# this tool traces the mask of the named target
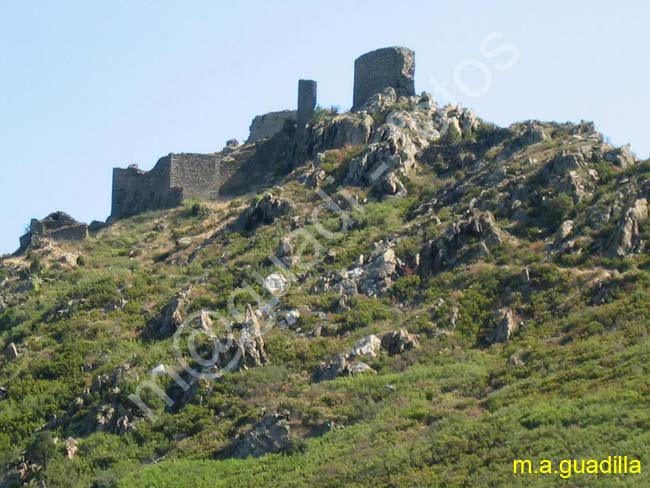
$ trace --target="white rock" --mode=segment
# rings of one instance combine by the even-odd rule
[[[280,295],[285,293],[288,289],[288,280],[281,274],[276,272],[271,274],[264,279],[263,284],[264,289],[273,295]]]
[[[382,344],[380,338],[373,334],[368,336],[361,339],[354,345],[350,351],[350,356],[363,356],[376,357],[380,350]]]
[[[291,326],[295,325],[300,317],[300,313],[298,309],[293,309],[286,313],[285,318],[288,325]]]
[[[150,375],[155,376],[163,375],[166,372],[165,365],[161,363],[155,367],[150,371]]]

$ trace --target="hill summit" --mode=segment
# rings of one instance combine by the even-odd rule
[[[527,121],[500,128],[459,105],[439,105],[431,94],[414,92],[414,52],[404,48],[385,48],[356,59],[353,110],[343,113],[317,107],[316,81],[300,80],[297,110],[266,114],[253,121],[247,142],[230,141],[216,154],[170,154],[146,172],[134,167],[114,171],[112,214],[107,223],[83,224],[60,212],[32,222],[17,254],[0,259],[0,431],[0,486],[156,487],[175,486],[483,486],[548,486],[563,482],[559,475],[512,477],[514,459],[603,459],[616,454],[646,461],[649,454],[645,435],[650,267],[647,251],[650,162],[637,159],[627,147],[613,147],[591,124]],[[603,482],[642,484],[648,475],[612,473]]]

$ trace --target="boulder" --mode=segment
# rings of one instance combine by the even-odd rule
[[[267,276],[263,281],[262,285],[265,290],[271,294],[275,296],[281,295],[285,293],[288,289],[289,285],[289,281],[285,276],[278,272],[274,272]]]
[[[359,287],[359,291],[370,296],[377,296],[386,292],[392,285],[397,266],[397,259],[394,251],[388,244],[381,244],[375,249],[370,257],[369,262],[361,268],[361,274],[358,279]]]
[[[321,363],[312,376],[312,380],[315,382],[328,381],[343,376],[350,376],[374,371],[365,363],[354,361],[348,361],[346,355],[340,354],[329,361]]]
[[[365,337],[359,340],[352,348],[349,353],[349,356],[353,357],[358,356],[368,356],[373,358],[377,356],[382,346],[382,341],[378,336],[373,334]]]
[[[71,437],[68,437],[66,441],[65,446],[66,456],[68,460],[73,460],[75,457],[78,450],[78,442],[75,438]]]
[[[648,201],[644,198],[636,200],[633,206],[627,209],[622,219],[619,223],[608,245],[609,250],[609,254],[621,257],[626,256],[632,253],[641,251],[646,244],[640,238],[640,224],[648,218]]]
[[[232,446],[225,451],[232,457],[241,459],[251,457],[260,457],[268,454],[281,452],[286,449],[291,445],[290,435],[289,416],[284,413],[274,413],[276,414],[264,416],[261,421],[256,424],[251,431],[236,440]]]
[[[4,353],[5,355],[8,360],[13,360],[17,359],[19,354],[15,344],[12,342],[5,348]]]
[[[164,308],[162,314],[162,319],[158,328],[158,335],[161,337],[166,337],[172,334],[184,323],[185,317],[185,311],[189,303],[189,299],[190,289],[177,293]]]
[[[250,207],[239,217],[234,225],[235,229],[247,231],[251,231],[262,225],[267,225],[272,223],[278,218],[291,212],[293,207],[289,201],[283,198],[277,197],[270,193],[266,193],[262,198]]]
[[[298,309],[292,309],[285,314],[285,319],[289,327],[292,327],[297,324],[298,321],[301,315]]]
[[[381,346],[391,355],[400,354],[403,352],[419,347],[419,341],[416,335],[408,333],[403,327],[398,330],[389,332],[383,335],[381,339]]]
[[[519,330],[519,323],[511,309],[507,308],[501,308],[496,312],[495,317],[497,324],[495,328],[489,336],[488,341],[489,343],[506,342]]]

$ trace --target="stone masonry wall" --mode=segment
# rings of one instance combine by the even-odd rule
[[[113,173],[113,184],[111,218],[117,218],[132,215],[156,209],[171,208],[180,204],[183,196],[182,190],[170,186],[172,156],[168,155],[160,159],[151,171],[146,172],[132,166],[126,169],[114,168]]]
[[[220,157],[217,153],[210,154],[181,153],[183,154],[171,154],[170,188],[182,188],[182,198],[197,198],[208,199],[215,198],[218,194],[218,190],[221,183],[220,172]]]
[[[391,87],[395,89],[397,96],[415,96],[414,77],[415,67],[414,52],[408,48],[398,47],[381,48],[365,54],[355,60],[354,85],[353,105],[352,110],[359,110],[370,97],[377,93],[381,93],[386,88]]]

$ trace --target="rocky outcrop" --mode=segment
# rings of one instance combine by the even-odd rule
[[[11,361],[17,359],[19,354],[16,346],[12,341],[4,350],[4,354],[7,359]]]
[[[536,121],[528,121],[523,124],[521,133],[518,142],[523,145],[530,145],[546,141],[549,137],[544,128],[542,124]]]
[[[361,339],[353,346],[348,355],[352,357],[361,356],[367,356],[373,358],[377,356],[382,346],[382,340],[375,334],[368,336]]]
[[[374,130],[366,150],[361,154],[350,161],[345,183],[349,185],[371,186],[379,188],[385,193],[391,195],[402,195],[406,194],[402,179],[410,176],[416,166],[416,157],[432,143],[451,132],[456,131],[459,138],[470,136],[479,125],[478,118],[469,110],[453,104],[440,109],[428,94],[418,97],[411,97],[405,101],[413,108],[407,110],[397,105],[393,108],[389,105],[395,98],[389,87],[381,96],[373,98],[363,110],[373,110],[381,108],[387,112],[385,122]]]
[[[262,225],[267,225],[272,223],[279,217],[289,214],[294,209],[289,201],[280,197],[275,196],[271,193],[266,193],[262,198],[250,207],[239,217],[234,226],[238,230],[251,231]]]
[[[219,350],[218,362],[213,367],[222,372],[227,372],[261,366],[269,362],[265,349],[264,341],[262,335],[262,326],[257,316],[250,305],[247,305],[244,320],[241,325],[241,330],[238,336],[232,331],[229,332],[226,338],[220,340],[218,344]]]
[[[327,381],[335,379],[342,376],[352,376],[369,372],[375,372],[372,368],[365,363],[349,359],[348,355],[340,354],[328,361],[322,362],[312,376],[312,381],[316,383],[323,381]]]
[[[359,114],[347,113],[340,115],[332,115],[321,120],[316,120],[306,127],[301,137],[296,140],[294,150],[294,160],[297,165],[309,161],[317,160],[318,155],[330,150],[339,149],[349,146],[357,146],[367,144],[371,136],[374,122],[373,118],[367,114]]]
[[[380,296],[385,294],[391,287],[403,265],[392,248],[393,243],[381,241],[374,244],[375,248],[369,256],[360,256],[356,266],[336,272],[327,273],[320,278],[313,290],[319,292],[335,291],[342,295],[351,296],[361,293],[371,296]]]
[[[399,330],[386,333],[381,337],[381,347],[391,355],[400,354],[406,351],[419,347],[419,341],[416,335],[408,333],[404,328],[400,328]]]
[[[645,247],[645,242],[640,239],[640,224],[648,218],[648,202],[646,198],[636,199],[633,206],[627,209],[622,219],[619,223],[608,245],[609,254],[621,257],[632,253],[639,252]]]
[[[226,456],[237,458],[260,457],[267,454],[282,452],[291,446],[289,419],[289,412],[283,412],[264,416],[261,421],[256,424],[250,432],[238,437],[230,448],[225,451]]]
[[[513,238],[498,226],[493,215],[489,212],[474,210],[469,218],[451,223],[441,237],[426,242],[421,252],[420,271],[424,273],[433,272],[454,266],[459,262],[466,262],[490,254],[489,247],[498,246]]]
[[[605,160],[613,163],[620,168],[625,169],[635,164],[636,164],[637,160],[634,155],[630,150],[629,146],[621,146],[623,147],[613,148],[604,153],[604,158]]]
[[[162,317],[157,330],[159,337],[166,337],[174,333],[178,327],[182,325],[185,319],[185,311],[189,303],[190,290],[186,290],[178,293],[167,303],[162,312]]]
[[[419,347],[419,341],[417,335],[408,333],[404,328],[388,332],[383,334],[366,336],[357,341],[349,351],[338,355],[328,361],[322,362],[312,376],[312,382],[328,381],[343,376],[350,376],[375,371],[369,366],[358,359],[363,357],[374,358],[378,356],[381,350],[385,350],[390,355],[400,354],[406,351]]]
[[[249,131],[249,136],[246,142],[247,144],[269,138],[284,129],[286,123],[295,124],[297,117],[297,112],[293,110],[286,110],[282,111],[272,112],[265,114],[256,116],[251,123]],[[237,145],[235,140],[233,145],[232,141],[228,141],[231,150]]]
[[[582,152],[569,152],[563,151],[550,161],[543,169],[542,174],[546,182],[546,186],[553,188],[556,194],[565,193],[572,197],[575,204],[592,195],[598,181],[599,176],[597,171],[589,165],[588,160]]]
[[[78,441],[74,438],[69,436],[65,443],[65,448],[66,456],[68,460],[74,460],[75,457],[78,450]]]
[[[500,308],[495,315],[496,326],[492,332],[488,335],[487,339],[488,343],[492,344],[502,342],[506,342],[511,339],[514,334],[519,330],[519,322],[512,310],[508,308]]]

